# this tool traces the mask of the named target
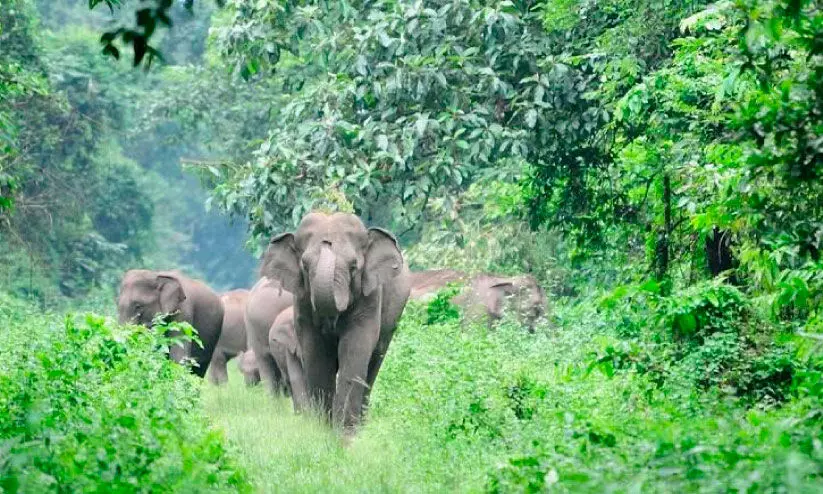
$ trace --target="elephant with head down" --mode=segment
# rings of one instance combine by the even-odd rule
[[[347,433],[352,432],[361,419],[364,404],[374,383],[409,295],[408,270],[395,237],[381,228],[367,228],[356,215],[340,213],[330,214],[312,213],[305,216],[294,233],[283,233],[273,238],[264,257],[262,274],[280,280],[286,290],[293,293],[294,329],[301,352],[309,399],[315,400],[336,425],[342,425]]]
[[[121,323],[135,323],[151,327],[155,316],[159,314],[168,314],[171,320],[187,322],[196,330],[202,343],[202,347],[191,342],[173,346],[169,349],[170,357],[177,363],[188,357],[194,361],[193,373],[202,378],[207,370],[222,329],[224,310],[219,296],[202,282],[190,278],[177,271],[128,270],[124,276],[120,286],[118,301],[118,315]]]
[[[463,288],[451,301],[462,308],[467,319],[472,320],[486,318],[490,326],[502,318],[505,313],[514,312],[522,323],[533,333],[536,322],[546,313],[547,298],[544,290],[532,275],[523,275],[510,277],[487,274],[470,276],[460,271],[445,269],[411,272],[411,298],[418,300],[429,300],[440,290],[450,283],[465,284]]]

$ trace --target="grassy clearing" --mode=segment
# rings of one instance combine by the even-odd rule
[[[211,416],[216,424],[224,429],[241,454],[241,461],[260,492],[394,492],[427,490],[427,479],[416,470],[421,466],[411,463],[404,464],[404,458],[397,449],[398,445],[374,434],[383,424],[372,422],[350,446],[345,447],[337,436],[315,416],[295,416],[290,400],[281,397],[273,399],[260,387],[246,388],[239,373],[235,370],[230,373],[230,382],[226,386],[218,388],[204,383],[204,403],[207,414]]]

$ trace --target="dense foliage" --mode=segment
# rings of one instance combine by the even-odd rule
[[[531,336],[511,320],[491,331],[484,326],[462,326],[440,299],[428,305],[412,304],[407,311],[374,389],[367,423],[352,445],[343,449],[330,431],[311,418],[293,416],[290,403],[243,389],[241,375],[234,376],[234,388],[207,391],[204,400],[208,410],[245,452],[250,476],[263,492],[299,491],[440,492],[725,492],[730,489],[746,492],[815,492],[821,488],[820,424],[820,366],[800,358],[758,360],[753,377],[787,366],[795,372],[793,379],[774,386],[792,398],[784,407],[745,407],[719,388],[705,390],[695,376],[696,361],[670,365],[670,354],[623,342],[591,304],[558,308],[553,327],[542,326]],[[737,319],[743,308],[734,306],[725,316],[714,316],[715,331],[746,330]],[[734,299],[724,297],[725,287],[715,290],[724,310],[734,305]],[[728,346],[714,345],[714,355],[703,353],[704,362],[716,360]],[[651,326],[665,334],[667,324],[662,320]],[[711,305],[693,297],[692,305]]]
[[[144,115],[151,113],[155,89],[177,83],[163,73],[151,77],[115,63],[99,54],[98,29],[105,21],[105,15],[89,16],[87,3],[81,0],[60,3],[19,0],[4,4],[0,18],[0,70],[3,74],[0,89],[0,135],[3,147],[0,162],[0,277],[4,288],[44,301],[54,301],[55,292],[70,297],[86,296],[92,289],[112,289],[124,268],[138,264],[162,267],[180,266],[200,274],[221,288],[247,285],[254,261],[243,249],[244,224],[232,224],[216,213],[206,213],[203,204],[206,198],[195,178],[181,174],[179,161],[182,156],[197,157],[206,154],[205,140],[186,143],[167,142],[176,124],[157,117],[150,128],[140,126]],[[171,13],[180,19],[180,27],[195,31],[191,38],[171,36],[163,40],[171,60],[179,64],[196,62],[201,58],[209,19],[208,11],[191,18],[181,8]],[[241,274],[217,262],[219,255],[247,271]],[[174,189],[186,188],[190,193],[181,196]]]
[[[736,369],[747,381],[750,393],[777,392],[797,398],[787,407],[777,410],[742,407],[719,386],[703,391],[704,379],[728,379],[724,352],[731,348],[722,335],[753,330],[757,322],[745,320],[727,288],[715,288],[719,305],[700,333],[718,337],[710,353],[706,348],[678,363],[667,350],[623,342],[589,305],[558,310],[554,328],[545,327],[533,338],[511,321],[492,332],[483,327],[462,328],[455,320],[430,325],[432,308],[413,306],[406,316],[373,398],[374,433],[414,446],[396,446],[432,470],[425,473],[442,484],[428,489],[500,492],[540,492],[545,488],[590,492],[619,490],[616,486],[631,486],[642,491],[721,491],[730,486],[745,491],[779,490],[804,491],[819,489],[820,455],[812,444],[820,435],[818,380],[820,362],[811,365],[786,355],[739,359],[748,369]],[[666,331],[667,319],[650,324],[651,329]],[[797,374],[782,380],[773,375],[794,370]],[[690,304],[711,304],[692,296]],[[774,379],[767,384],[750,380]]]
[[[350,211],[397,234],[413,269],[445,267],[473,272],[532,273],[549,290],[553,317],[530,337],[509,321],[496,331],[459,325],[459,312],[443,293],[426,307],[410,307],[379,378],[362,444],[392,453],[361,463],[381,471],[373,484],[388,490],[538,491],[553,487],[569,490],[773,490],[819,490],[823,248],[823,13],[815,0],[708,1],[552,0],[186,1],[69,1],[1,0],[0,41],[0,289],[46,303],[55,290],[79,300],[113,284],[126,266],[176,266],[201,274],[216,287],[248,286],[254,277],[252,255],[270,235],[292,228],[311,209]],[[276,451],[292,460],[265,463],[290,489],[352,490],[356,471],[312,480],[293,454],[317,459],[318,451],[286,452],[301,445],[254,444],[255,451]],[[121,331],[92,318],[58,330],[76,350],[145,352],[148,339],[121,346]],[[184,403],[174,412],[181,421],[196,403],[193,390],[180,383]],[[242,420],[230,407],[227,430],[244,431]],[[38,380],[61,366],[23,368]],[[333,466],[366,450],[343,452],[333,449]],[[128,386],[111,398],[120,406],[136,390]],[[262,415],[258,394],[240,396],[257,404],[249,413]],[[43,344],[59,346],[52,333],[43,332]],[[271,478],[254,471],[258,486]]]
[[[5,492],[133,492],[173,491],[202,492],[249,491],[245,475],[230,456],[222,434],[211,428],[199,408],[198,383],[185,368],[170,361],[160,350],[171,343],[157,332],[135,327],[116,327],[100,316],[88,315],[84,318],[68,316],[63,321],[52,315],[39,315],[28,306],[2,295],[0,313],[2,360],[0,364],[0,488]]]

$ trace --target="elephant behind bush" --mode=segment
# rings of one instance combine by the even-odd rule
[[[120,286],[118,301],[118,315],[121,323],[137,323],[151,328],[154,317],[160,314],[169,314],[169,320],[187,322],[197,331],[203,347],[189,341],[182,345],[172,345],[169,357],[178,362],[186,358],[193,358],[195,365],[191,372],[202,378],[207,370],[222,330],[224,310],[219,297],[214,291],[202,282],[190,278],[177,271],[128,270],[124,276]]]
[[[523,275],[510,277],[486,274],[472,276],[459,271],[447,269],[412,272],[410,278],[412,282],[410,298],[418,300],[428,300],[450,283],[465,284],[460,293],[453,297],[452,302],[462,308],[466,319],[475,320],[486,317],[490,326],[503,317],[506,312],[514,311],[520,321],[533,333],[537,320],[546,314],[547,298],[544,290],[532,275]]]

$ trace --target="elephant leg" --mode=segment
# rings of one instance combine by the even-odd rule
[[[331,418],[331,410],[335,392],[336,377],[338,369],[338,360],[334,345],[313,331],[305,331],[299,337],[302,350],[304,376],[309,399],[317,403],[320,409],[326,418]]]
[[[287,356],[287,364],[289,380],[292,393],[293,406],[296,413],[299,413],[309,408],[310,403],[304,375],[302,365],[300,361],[296,355],[289,353]]]
[[[196,365],[192,370],[194,374],[201,378],[205,376],[211,361],[213,355],[215,351],[216,343],[220,333],[219,329],[210,332],[206,331],[201,332],[197,332],[203,344],[203,349],[197,343],[188,343],[189,349],[189,355],[194,361]],[[214,336],[210,337],[208,336],[216,333],[217,337]]]
[[[369,327],[361,327],[356,330],[346,332],[340,339],[338,350],[338,356],[340,363],[340,368],[333,406],[333,422],[338,425],[342,425],[345,433],[352,433],[360,421],[364,397],[368,386],[368,372],[373,353],[377,342],[375,337],[369,337],[378,333]]]
[[[208,370],[209,381],[216,385],[220,385],[224,384],[228,381],[227,366],[227,355],[222,351],[219,350],[214,352],[212,360]]]
[[[256,353],[261,380],[265,383],[266,387],[273,397],[282,393],[283,389],[283,383],[282,376],[272,355],[268,353],[261,355]]]
[[[367,382],[368,386],[365,391],[363,405],[364,411],[368,406],[370,395],[377,375],[387,352],[391,340],[393,336],[393,331],[387,331],[382,335],[377,347],[370,360],[368,369]]]
[[[287,350],[282,345],[276,344],[271,344],[270,347],[272,356],[280,373],[283,386],[290,389],[290,381],[287,362]],[[289,389],[287,390],[290,392],[293,390]]]

